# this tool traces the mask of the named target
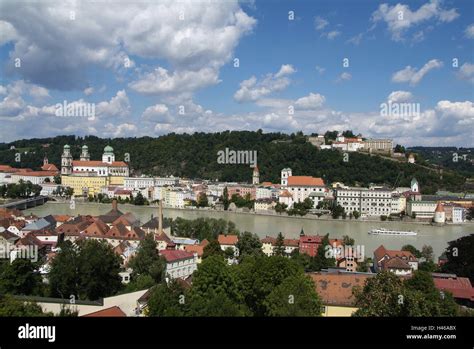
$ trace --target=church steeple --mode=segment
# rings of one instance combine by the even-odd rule
[[[254,185],[258,185],[259,183],[259,170],[257,166],[255,166],[253,170],[252,182]]]

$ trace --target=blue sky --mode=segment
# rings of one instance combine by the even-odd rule
[[[350,129],[369,137],[392,138],[405,145],[441,145],[474,146],[474,5],[472,1],[302,1],[180,1],[162,0],[154,2],[113,1],[109,3],[65,2],[19,2],[0,0],[0,122],[0,141],[65,134],[94,134],[102,137],[155,136],[172,132],[216,131],[228,129],[242,129],[290,132],[302,130],[306,133]],[[90,103],[95,105],[95,115],[57,115],[57,103]],[[421,113],[381,115],[380,104],[419,104]],[[349,59],[349,67],[343,67],[344,58]],[[234,67],[234,58],[239,58],[239,67]],[[452,62],[456,57],[458,64],[454,68]],[[295,18],[289,19],[292,10]]]

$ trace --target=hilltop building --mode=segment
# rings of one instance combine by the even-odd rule
[[[129,177],[129,168],[126,162],[116,161],[113,148],[109,146],[105,146],[101,161],[90,160],[88,146],[84,145],[81,150],[80,160],[74,160],[69,145],[64,145],[63,152],[61,159],[61,165],[62,185],[71,187],[74,191],[74,196],[82,196],[95,195],[99,193],[102,187],[113,185],[123,185],[125,177]]]

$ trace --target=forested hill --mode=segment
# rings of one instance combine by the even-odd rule
[[[82,145],[87,144],[93,161],[100,159],[105,145],[111,145],[114,149],[117,160],[123,160],[125,152],[130,154],[130,164],[134,175],[143,174],[165,176],[172,175],[191,178],[217,179],[227,181],[251,181],[252,169],[247,165],[222,165],[217,162],[217,151],[227,148],[234,150],[256,150],[258,154],[258,164],[261,181],[280,182],[280,170],[285,167],[291,167],[294,175],[308,175],[322,177],[329,182],[340,181],[348,185],[376,183],[389,185],[408,186],[412,178],[416,177],[420,183],[424,193],[432,193],[439,189],[454,190],[458,191],[463,189],[465,178],[454,172],[444,171],[442,180],[437,173],[418,166],[382,159],[376,156],[370,157],[364,154],[350,153],[348,162],[344,162],[342,153],[330,150],[320,151],[306,141],[306,137],[301,133],[291,135],[276,133],[264,133],[260,130],[253,132],[247,131],[211,133],[177,134],[170,134],[156,138],[149,137],[104,139],[93,136],[83,138],[72,136],[59,136],[52,138],[21,140],[10,143],[0,143],[0,164],[9,164],[16,167],[39,168],[46,153],[50,162],[59,166],[63,145],[69,144],[75,159],[79,158]],[[23,152],[20,164],[14,161],[16,152]],[[12,145],[16,150],[9,150]]]

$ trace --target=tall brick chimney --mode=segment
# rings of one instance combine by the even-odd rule
[[[117,199],[113,199],[112,202],[112,208],[115,212],[118,208],[117,207]]]

